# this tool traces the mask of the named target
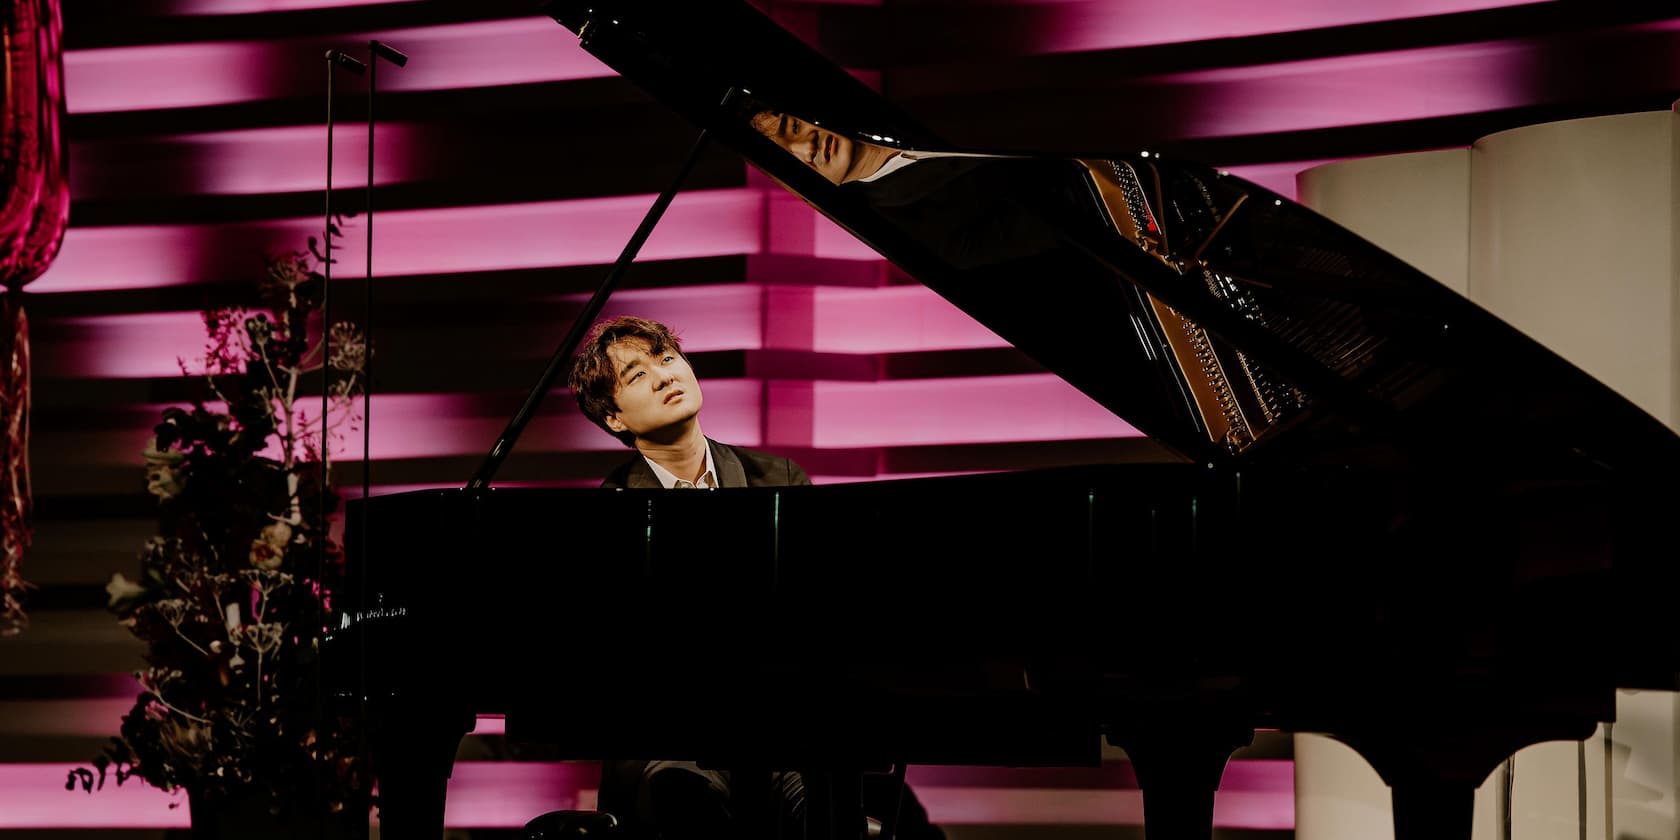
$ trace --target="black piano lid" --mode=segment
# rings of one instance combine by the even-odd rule
[[[907,188],[851,183],[837,187],[752,128],[751,114],[769,108],[855,139],[902,150],[972,152],[938,138],[875,92],[741,0],[675,3],[628,0],[550,0],[542,10],[579,37],[586,50],[746,159],[865,243],[1139,430],[1195,461],[1214,464],[1337,463],[1401,466],[1478,463],[1555,473],[1557,469],[1660,475],[1680,467],[1680,436],[1615,391],[1437,281],[1312,211],[1261,187],[1201,165],[1134,151],[1063,157],[1012,152],[1007,158],[919,161],[904,168],[922,181]],[[1237,404],[1217,387],[1199,400],[1170,344],[1178,319],[1209,337],[1190,348],[1211,353],[1248,385],[1249,441],[1208,430],[1223,422],[1206,408],[1214,398]],[[1160,227],[1156,235],[1121,236],[1115,202],[1105,206],[1092,178],[1110,169],[1132,173]]]

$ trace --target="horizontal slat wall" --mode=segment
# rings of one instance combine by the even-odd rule
[[[27,296],[35,343],[36,542],[26,560],[34,627],[0,643],[0,837],[159,837],[181,812],[125,821],[116,799],[60,791],[61,767],[91,758],[133,691],[139,648],[102,608],[105,577],[132,568],[153,521],[138,458],[159,409],[188,394],[173,362],[199,348],[198,312],[242,300],[267,248],[297,248],[319,226],[325,163],[325,48],[359,51],[374,36],[411,55],[407,69],[381,68],[374,173],[377,376],[370,480],[377,492],[462,483],[471,473],[652,199],[674,173],[695,132],[579,49],[569,33],[515,0],[462,3],[359,0],[65,0],[73,227],[58,262]],[[1289,196],[1300,168],[1346,157],[1465,145],[1491,131],[1548,119],[1666,107],[1680,92],[1680,21],[1667,3],[1569,4],[1484,0],[1259,4],[1238,0],[969,3],[950,0],[767,2],[775,17],[956,145],[1085,154],[1145,148],[1220,165]],[[710,148],[608,309],[650,315],[678,325],[708,386],[707,432],[794,456],[823,483],[1172,457],[756,174],[726,149]],[[1014,771],[921,781],[957,840],[1139,835],[1135,785],[1113,784],[1125,765],[1117,753],[1104,768],[1050,782]],[[627,454],[554,392],[501,473],[508,485],[589,485]],[[334,100],[337,205],[359,211],[366,200],[366,104],[361,80],[341,74]],[[1220,836],[1287,837],[1278,764],[1266,783],[1229,781],[1221,827]],[[538,762],[526,781],[583,772],[534,757],[490,733],[468,739],[464,780],[520,771],[508,758]],[[335,304],[353,315],[366,294],[362,226],[352,219],[334,285]],[[1288,738],[1263,736],[1243,762],[1288,761]],[[362,465],[346,456],[339,479],[358,487]],[[20,803],[57,813],[23,826]],[[463,792],[459,808],[496,808]]]
[[[1082,768],[1008,768],[917,766],[906,775],[929,814],[954,838],[1009,825],[1014,833],[1061,832],[1103,827],[1119,837],[1137,834],[1142,821],[1142,794],[1129,764],[1119,755],[1099,766]],[[600,767],[592,762],[568,762],[507,758],[498,734],[485,734],[482,730],[465,738],[449,787],[445,823],[465,836],[499,836],[524,824],[524,817],[552,810],[595,807]],[[135,783],[94,792],[63,792],[60,779],[78,764],[41,761],[0,766],[0,786],[14,793],[14,805],[0,817],[0,831],[75,830],[95,837],[100,830],[166,830],[188,826],[184,808],[170,806],[182,799]],[[1231,762],[1215,802],[1215,823],[1223,833],[1286,836],[1294,821],[1292,762],[1287,759],[1242,757]],[[13,716],[38,725],[37,731],[63,736],[62,716],[43,722],[47,714],[95,717],[121,712],[108,701],[60,700],[51,711],[37,708],[40,704],[10,703]],[[66,799],[78,807],[63,808]]]

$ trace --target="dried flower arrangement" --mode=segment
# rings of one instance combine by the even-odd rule
[[[343,433],[357,427],[367,349],[362,333],[350,322],[323,324],[324,268],[340,232],[335,222],[322,243],[311,236],[308,250],[269,257],[260,285],[260,307],[206,311],[206,353],[198,366],[182,362],[182,371],[205,388],[191,406],[167,408],[144,454],[146,489],[158,499],[160,529],[141,550],[139,579],[114,574],[108,587],[110,609],[146,646],[147,667],[136,673],[143,690],[103,754],[70,774],[66,787],[96,790],[113,770],[118,784],[134,776],[159,789],[208,798],[265,791],[273,811],[317,801],[331,814],[369,806],[368,779],[356,752],[354,722],[326,715],[319,700],[317,654],[336,582],[342,575],[342,552],[329,527],[339,499],[331,483],[329,451]]]

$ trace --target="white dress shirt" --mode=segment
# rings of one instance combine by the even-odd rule
[[[705,468],[697,481],[681,479],[651,459],[644,458],[662,485],[666,489],[716,489],[718,485],[710,447],[708,444],[705,456]]]

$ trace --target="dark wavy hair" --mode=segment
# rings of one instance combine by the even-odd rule
[[[631,431],[615,432],[606,424],[606,417],[620,411],[615,399],[617,387],[617,372],[607,350],[615,343],[626,340],[645,341],[652,353],[659,354],[667,348],[685,358],[678,339],[669,327],[659,322],[632,316],[620,316],[595,323],[587,335],[573,361],[568,378],[568,384],[583,414],[599,427],[611,434],[627,446],[634,447],[634,435]]]

